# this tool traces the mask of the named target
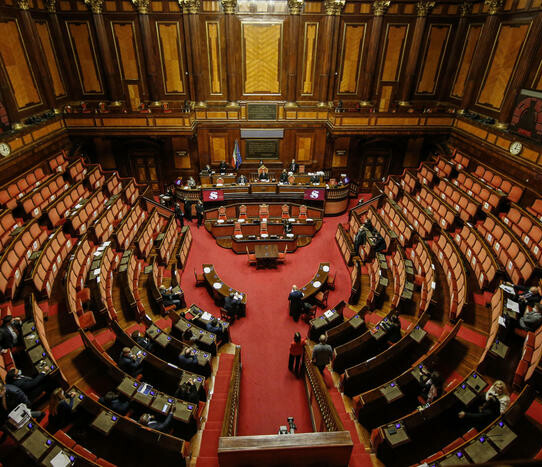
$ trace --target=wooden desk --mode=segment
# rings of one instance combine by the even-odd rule
[[[497,452],[493,446],[488,442],[487,437],[482,435],[483,436],[479,436],[468,445],[464,449],[465,451],[474,463],[484,463],[490,460],[497,455]]]
[[[404,396],[403,395],[403,394],[397,383],[393,382],[388,385],[380,388],[380,391],[385,398],[388,403],[392,402]]]
[[[257,266],[268,267],[272,267],[276,265],[276,261],[278,257],[278,248],[276,244],[257,244],[255,247],[255,254],[257,262]]]
[[[492,428],[487,432],[487,437],[498,449],[502,451],[512,443],[517,437],[517,435],[501,420]]]
[[[108,411],[104,410],[97,416],[91,424],[91,426],[99,431],[105,435],[108,435],[111,430],[116,424],[118,420],[118,416]]]
[[[246,293],[240,292],[232,288],[227,285],[221,280],[217,274],[213,265],[211,264],[203,264],[203,273],[207,283],[208,289],[213,296],[213,292],[218,294],[221,298],[221,303],[222,305],[226,296],[228,296],[232,292],[237,292],[242,296],[242,300],[240,306],[243,311],[240,313],[243,313],[245,306],[246,308],[247,297]]]
[[[391,424],[383,428],[383,433],[385,438],[392,447],[396,447],[409,442],[410,439],[403,424],[399,422]]]
[[[304,295],[303,300],[305,301],[310,299],[326,284],[330,268],[330,264],[326,262],[327,263],[320,263],[318,270],[315,275],[304,287],[300,289]]]

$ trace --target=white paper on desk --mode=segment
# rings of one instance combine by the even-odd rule
[[[163,413],[166,413],[168,411],[169,405],[170,404],[164,404],[162,410]]]
[[[503,317],[501,316],[500,315],[498,319],[499,321],[499,325],[504,326],[502,327],[506,327],[506,323]]]
[[[210,313],[205,311],[201,316],[201,319],[208,321],[211,320],[212,316]]]
[[[327,310],[324,314],[325,317],[327,318],[331,318],[333,315],[333,311],[331,310]]]
[[[513,294],[515,293],[513,287],[509,286],[505,284],[501,284],[500,287],[503,290],[508,293]]]
[[[517,302],[510,300],[512,299],[507,299],[506,306],[509,309],[517,313],[521,312],[520,311],[519,309],[519,305]]]
[[[61,451],[50,461],[52,467],[65,467],[71,465],[71,462],[68,456],[62,451]]]

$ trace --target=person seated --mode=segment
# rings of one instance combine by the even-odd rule
[[[118,363],[119,368],[131,376],[136,377],[142,373],[142,359],[134,355],[128,347],[124,347],[119,358]]]
[[[236,296],[235,292],[231,292],[228,296],[225,297],[224,304],[223,308],[227,311],[228,315],[233,322],[234,319],[239,317],[240,300]]]
[[[283,170],[280,176],[279,181],[282,183],[288,183],[288,179],[289,175],[285,168]]]
[[[470,425],[474,426],[478,431],[482,431],[488,425],[500,415],[500,401],[494,394],[490,394],[488,390],[481,398],[475,406],[474,410],[470,411],[460,411],[458,414],[458,418],[468,421]]]
[[[142,334],[139,330],[135,330],[131,335],[132,339],[142,348],[151,352],[154,346],[153,343],[149,338]]]
[[[289,167],[288,171],[292,173],[296,173],[298,170],[299,165],[295,162],[295,158],[293,158]]]
[[[536,303],[540,303],[542,299],[542,296],[538,287],[534,286],[528,287],[520,285],[515,285],[508,283],[506,284],[513,287],[515,292],[517,301],[519,305],[520,313],[523,313],[528,306],[533,307]]]
[[[182,308],[182,294],[175,294],[171,293],[172,287],[167,290],[165,286],[161,285],[159,290],[162,298],[162,302],[165,308],[174,305],[177,311]]]
[[[267,169],[263,169],[265,170],[261,170],[258,177],[260,181],[261,180],[269,180],[269,177]]]
[[[314,173],[315,174],[311,175],[310,180],[311,183],[316,184],[320,183],[320,176],[318,174]]]
[[[290,293],[289,294],[288,299],[290,302],[290,314],[294,319],[294,321],[298,321],[300,316],[304,310],[303,309],[303,305],[302,301],[304,294],[299,290],[296,285],[293,285]]]
[[[166,433],[172,421],[173,415],[175,411],[175,405],[173,405],[170,412],[164,420],[160,422],[152,415],[148,413],[142,414],[139,420],[140,424],[147,427],[163,433]]]
[[[190,176],[187,181],[187,184],[188,188],[196,188],[197,185],[196,182],[192,176]]]
[[[111,410],[121,415],[126,415],[130,407],[130,401],[118,394],[114,391],[108,391],[104,396],[99,399],[99,402]]]
[[[198,339],[197,338],[194,334],[191,328],[187,328],[183,335],[183,341],[186,342],[190,343],[190,345],[192,345],[196,343]]]
[[[373,246],[376,253],[384,251],[386,248],[386,243],[384,239],[380,233],[379,232],[375,232],[373,239]]]
[[[486,400],[492,396],[496,397],[499,401],[500,407],[500,414],[503,414],[507,409],[510,404],[510,397],[505,383],[501,380],[496,380],[493,384],[485,394]]]
[[[354,239],[354,249],[357,255],[358,254],[360,246],[365,245],[367,238],[367,236],[372,235],[373,227],[371,222],[368,218],[362,225],[359,229]]]
[[[540,303],[536,303],[533,307],[527,307],[525,311],[519,320],[518,324],[520,328],[528,331],[535,332],[542,323],[542,307]]]
[[[9,413],[13,410],[20,404],[25,404],[28,408],[32,407],[30,401],[25,393],[19,387],[9,384],[4,384],[0,379],[0,427],[7,420]],[[45,417],[45,413],[41,411],[37,411],[31,410],[30,412],[31,416],[39,422]]]
[[[192,348],[186,346],[178,356],[178,362],[180,367],[185,370],[189,371],[193,371],[197,368],[198,364],[197,358],[194,354]]]
[[[174,396],[185,401],[190,402],[196,404],[199,402],[199,396],[197,388],[193,380],[190,378],[183,383],[180,383],[178,388]]]
[[[240,174],[237,179],[237,183],[240,184],[244,184],[248,183],[248,179],[247,178],[244,174]]]
[[[293,229],[292,225],[289,221],[285,219],[283,222],[284,224],[284,233],[287,235],[292,233],[292,229]]]
[[[401,329],[401,325],[400,320],[398,315],[394,313],[390,316],[388,320],[382,322],[381,326],[386,332],[386,336],[388,340],[394,343],[398,342],[402,338]]]
[[[223,160],[220,162],[219,169],[219,173],[221,174],[225,174],[227,172],[228,168],[228,167],[227,163]]]
[[[76,395],[75,391],[66,394],[62,388],[58,387],[52,392],[49,405],[49,414],[48,427],[53,434],[57,430],[63,428],[71,422],[73,418],[73,406]]]
[[[421,371],[422,375],[422,382],[421,397],[425,400],[427,404],[431,404],[433,401],[441,396],[443,389],[443,382],[439,372],[437,371],[433,371],[429,372],[422,367]]]
[[[23,391],[30,399],[34,399],[39,396],[44,392],[48,392],[52,390],[51,381],[47,373],[49,368],[45,366],[39,374],[33,377],[30,377],[23,375],[21,369],[10,369],[6,375],[6,383],[17,387]]]
[[[209,164],[206,164],[204,168],[201,173],[203,174],[201,175],[211,175],[213,172]]]
[[[12,315],[8,315],[3,318],[2,326],[0,326],[0,350],[4,351],[8,349],[11,349],[16,346],[22,344],[21,329],[22,323],[21,318],[17,317],[13,317]]]
[[[213,317],[206,325],[206,330],[214,334],[218,337],[222,337],[223,333],[223,329],[221,325],[218,321],[216,317]]]

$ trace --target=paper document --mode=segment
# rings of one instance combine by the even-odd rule
[[[62,451],[61,451],[50,461],[52,467],[63,467],[70,466],[71,462],[68,456]]]
[[[502,327],[506,327],[506,323],[503,317],[501,315],[499,318],[499,325],[504,326]]]
[[[505,284],[501,284],[500,287],[503,290],[508,293],[513,294],[515,293],[513,287],[510,286]]]
[[[509,309],[517,313],[519,313],[520,312],[518,303],[510,299],[507,299],[506,306]]]

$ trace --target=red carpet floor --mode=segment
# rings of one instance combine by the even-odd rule
[[[241,345],[242,372],[239,430],[238,435],[276,434],[279,426],[287,423],[287,416],[293,416],[299,432],[312,432],[303,382],[290,373],[287,368],[289,345],[295,332],[307,333],[307,325],[301,322],[295,323],[289,315],[287,297],[292,285],[303,286],[313,277],[321,261],[328,261],[337,272],[336,289],[329,294],[328,305],[332,306],[348,296],[350,287],[349,272],[340,255],[334,239],[337,223],[346,221],[346,215],[334,218],[326,218],[323,227],[313,239],[311,244],[287,255],[286,263],[274,269],[256,269],[248,265],[246,255],[237,255],[218,246],[213,238],[203,227],[198,230],[194,222],[190,225],[194,240],[182,281],[182,285],[186,295],[187,303],[194,303],[216,314],[218,310],[205,288],[194,288],[193,268],[201,271],[201,263],[213,263],[219,276],[229,285],[248,294],[247,317],[235,322],[232,329],[232,342]]]

